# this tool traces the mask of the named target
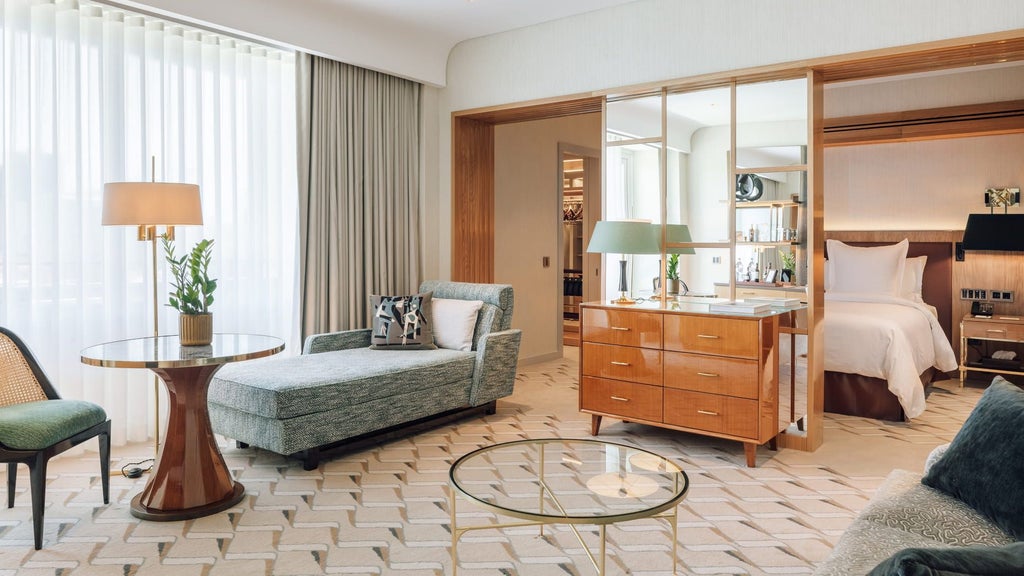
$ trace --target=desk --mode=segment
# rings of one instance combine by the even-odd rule
[[[678,465],[659,455],[639,448],[597,440],[547,438],[503,443],[478,449],[458,459],[450,468],[450,496],[452,576],[456,576],[458,569],[457,543],[466,531],[539,525],[543,536],[543,525],[560,523],[569,525],[586,553],[602,576],[605,572],[606,525],[640,518],[667,517],[671,523],[673,570],[676,574],[677,554],[677,504],[686,496],[689,485],[688,478]],[[461,493],[477,506],[502,515],[521,519],[525,522],[501,523],[457,527],[456,493]],[[584,543],[575,524],[594,524],[600,527],[600,551],[596,557]]]
[[[244,497],[244,485],[233,480],[220,452],[211,428],[207,408],[207,390],[213,375],[223,364],[273,355],[285,349],[282,339],[268,336],[239,334],[215,334],[211,345],[192,347],[180,346],[178,335],[140,338],[105,343],[87,348],[81,352],[81,361],[87,365],[121,368],[148,368],[161,377],[168,391],[170,403],[165,440],[158,455],[151,475],[143,491],[131,500],[131,514],[144,520],[163,521],[176,521],[206,516],[232,507]]]

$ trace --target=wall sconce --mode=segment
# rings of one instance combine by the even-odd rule
[[[1005,214],[1007,207],[1019,204],[1020,198],[1020,188],[1004,188],[998,189],[994,188],[990,188],[985,190],[985,206],[990,207],[990,211],[994,211],[994,208],[1000,207],[1004,207]]]
[[[1024,214],[1008,214],[1007,207],[1020,204],[1020,188],[990,188],[985,191],[985,203],[990,209],[990,214],[969,214],[967,223],[965,227],[962,248],[966,250],[997,251],[1024,251]],[[993,212],[997,207],[1003,207],[1004,213],[1000,214]]]

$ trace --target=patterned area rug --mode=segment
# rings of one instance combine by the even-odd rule
[[[226,439],[222,444],[228,464],[247,490],[247,496],[237,508],[198,520],[164,523],[142,522],[129,515],[129,502],[147,480],[111,476],[111,505],[102,504],[95,453],[55,458],[49,466],[44,550],[33,551],[27,469],[20,467],[15,508],[0,510],[0,575],[215,575],[400,574],[431,576],[451,574],[447,471],[454,459],[476,448],[498,442],[541,437],[589,437],[590,417],[577,411],[577,363],[571,348],[564,359],[521,368],[514,397],[499,402],[496,416],[471,417],[361,451],[329,453],[318,471],[304,471],[300,462],[255,449],[236,450]],[[981,389],[945,382],[930,395],[928,412],[910,424],[828,415],[825,444],[815,453],[759,448],[757,468],[746,468],[741,444],[605,419],[600,437],[653,450],[683,465],[692,487],[679,509],[679,574],[807,574],[827,556],[833,544],[893,466],[919,470],[932,447],[950,441],[981,394]],[[459,574],[467,576],[596,574],[579,542],[567,528],[555,525],[539,535],[536,528],[472,531],[459,542]],[[608,527],[607,574],[671,575],[671,532],[665,520],[640,520]],[[114,448],[112,469],[151,456],[147,444]],[[459,500],[459,525],[503,520]],[[597,548],[597,528],[581,527],[588,546]]]

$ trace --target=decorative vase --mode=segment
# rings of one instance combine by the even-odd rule
[[[204,346],[209,345],[212,341],[213,330],[212,321],[212,314],[209,313],[205,314],[179,314],[179,332],[180,344],[183,346]]]
[[[782,268],[781,271],[779,280],[782,282],[788,282],[786,283],[794,282],[794,277],[793,270]]]
[[[671,295],[677,295],[679,292],[679,279],[666,279],[666,294]]]

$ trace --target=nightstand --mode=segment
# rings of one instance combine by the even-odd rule
[[[967,371],[975,371],[1002,374],[1011,374],[1024,375],[1024,365],[1020,357],[1023,348],[1017,345],[1024,344],[1024,317],[1018,316],[994,315],[990,318],[965,315],[960,324],[961,341],[959,374],[962,387],[965,380]],[[1012,359],[1000,359],[992,357],[993,350],[1006,349],[1018,352],[1018,356]],[[969,343],[975,347],[969,350]],[[1005,346],[999,344],[1010,344]]]

